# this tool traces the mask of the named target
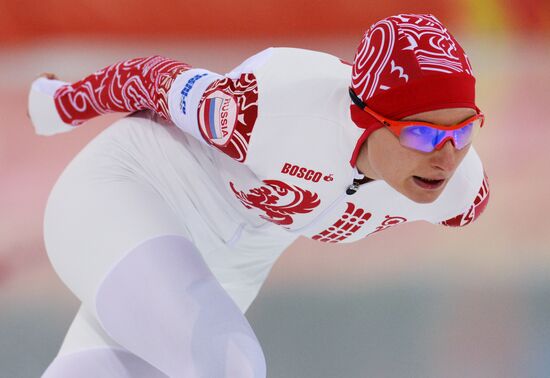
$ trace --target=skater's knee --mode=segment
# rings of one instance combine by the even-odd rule
[[[118,314],[123,306],[127,311],[136,306],[152,306],[147,309],[154,313],[155,304],[164,299],[171,301],[178,300],[178,294],[173,290],[184,291],[185,287],[212,275],[199,252],[189,240],[179,235],[162,235],[144,241],[133,248],[107,272],[98,286],[95,297],[95,308],[100,321],[113,310]]]
[[[245,317],[209,270],[198,250],[187,240],[180,236],[163,236],[146,241],[129,252],[105,277],[96,294],[96,309],[100,322],[107,333],[119,344],[157,367],[169,376],[180,377],[265,378],[265,359],[260,345]]]

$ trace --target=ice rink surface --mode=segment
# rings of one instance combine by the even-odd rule
[[[549,193],[550,129],[547,116],[550,97],[550,39],[478,38],[457,36],[470,55],[477,78],[478,103],[488,119],[475,144],[491,181],[491,200],[485,214],[476,223],[464,229],[452,230],[425,224],[405,224],[354,244],[336,246],[300,239],[280,258],[260,295],[247,314],[263,346],[268,362],[269,378],[396,377],[549,377],[550,371],[550,207]],[[26,92],[34,76],[44,71],[54,72],[69,82],[117,60],[158,53],[218,72],[228,71],[249,55],[273,44],[322,50],[352,61],[356,39],[210,41],[207,46],[198,42],[144,43],[120,41],[107,44],[103,41],[49,40],[0,50],[0,271],[0,378],[37,378],[56,353],[78,302],[60,282],[47,261],[42,240],[42,217],[49,190],[66,164],[91,138],[117,118],[111,115],[94,121],[71,133],[48,138],[36,136],[25,114]]]

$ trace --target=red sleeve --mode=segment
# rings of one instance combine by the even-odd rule
[[[167,101],[168,91],[174,78],[180,73],[189,69],[189,65],[159,56],[145,57],[123,61],[107,67],[73,84],[62,86],[55,92],[54,99],[56,108],[63,122],[76,126],[89,119],[108,112],[129,112],[148,109],[156,112],[166,119],[170,119]]]
[[[249,140],[258,115],[258,89],[256,77],[251,73],[244,73],[235,79],[227,77],[213,82],[202,95],[198,110],[198,121],[200,132],[205,141],[237,161],[244,162],[247,156]]]
[[[488,203],[490,195],[490,190],[487,176],[488,175],[484,174],[484,178],[482,184],[476,197],[473,203],[467,211],[457,216],[441,222],[439,222],[443,225],[453,227],[460,227],[465,226],[471,223],[476,220],[479,216],[485,209]]]

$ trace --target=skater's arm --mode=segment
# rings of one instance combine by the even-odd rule
[[[107,112],[129,112],[148,109],[154,111],[164,118],[173,122],[178,128],[192,135],[199,140],[216,148],[238,161],[244,162],[247,152],[248,143],[257,115],[257,103],[258,95],[256,79],[250,71],[254,65],[255,57],[250,58],[245,65],[224,76],[203,69],[191,68],[188,64],[158,56],[123,61],[106,67],[72,84],[42,76],[33,82],[29,98],[29,114],[37,133],[41,135],[51,135],[72,130],[87,120]]]
[[[131,59],[114,64],[94,73],[75,83],[60,87],[54,94],[56,108],[63,121],[68,124],[77,125],[89,119],[108,112],[129,112],[148,109],[156,112],[163,117],[169,119],[167,100],[167,93],[174,78],[180,73],[191,68],[187,64],[159,56]]]
[[[171,119],[177,127],[192,135],[200,141],[217,149],[239,162],[244,162],[246,158],[248,149],[248,143],[254,128],[258,112],[258,86],[254,74],[245,72],[223,76],[199,69],[192,69],[178,76],[169,92],[169,107]]]
[[[145,57],[123,61],[106,67],[72,84],[44,77],[39,78],[32,84],[29,102],[29,113],[36,129],[38,134],[49,135],[67,131],[89,119],[108,112],[129,112],[148,109],[156,112],[164,118],[169,119],[169,115],[167,103],[167,93],[171,84],[177,75],[189,69],[189,65],[159,56]]]

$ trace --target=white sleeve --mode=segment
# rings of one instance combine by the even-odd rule
[[[252,72],[265,63],[272,56],[276,48],[270,47],[250,57],[229,72],[224,76],[234,79],[238,79],[240,75],[244,73],[248,73]]]
[[[185,132],[190,134],[203,143],[208,144],[201,135],[198,122],[197,111],[204,92],[214,81],[225,78],[223,76],[203,69],[190,69],[177,76],[170,88],[168,95],[168,105],[171,119],[175,124],[179,128]]]
[[[224,76],[202,69],[191,69],[181,73],[175,78],[167,92],[169,117],[178,128],[194,137],[203,143],[217,149],[237,161],[244,163],[247,156],[248,146],[258,114],[258,82],[255,75],[255,70],[267,61],[274,51],[270,48],[250,57],[230,72]]]

